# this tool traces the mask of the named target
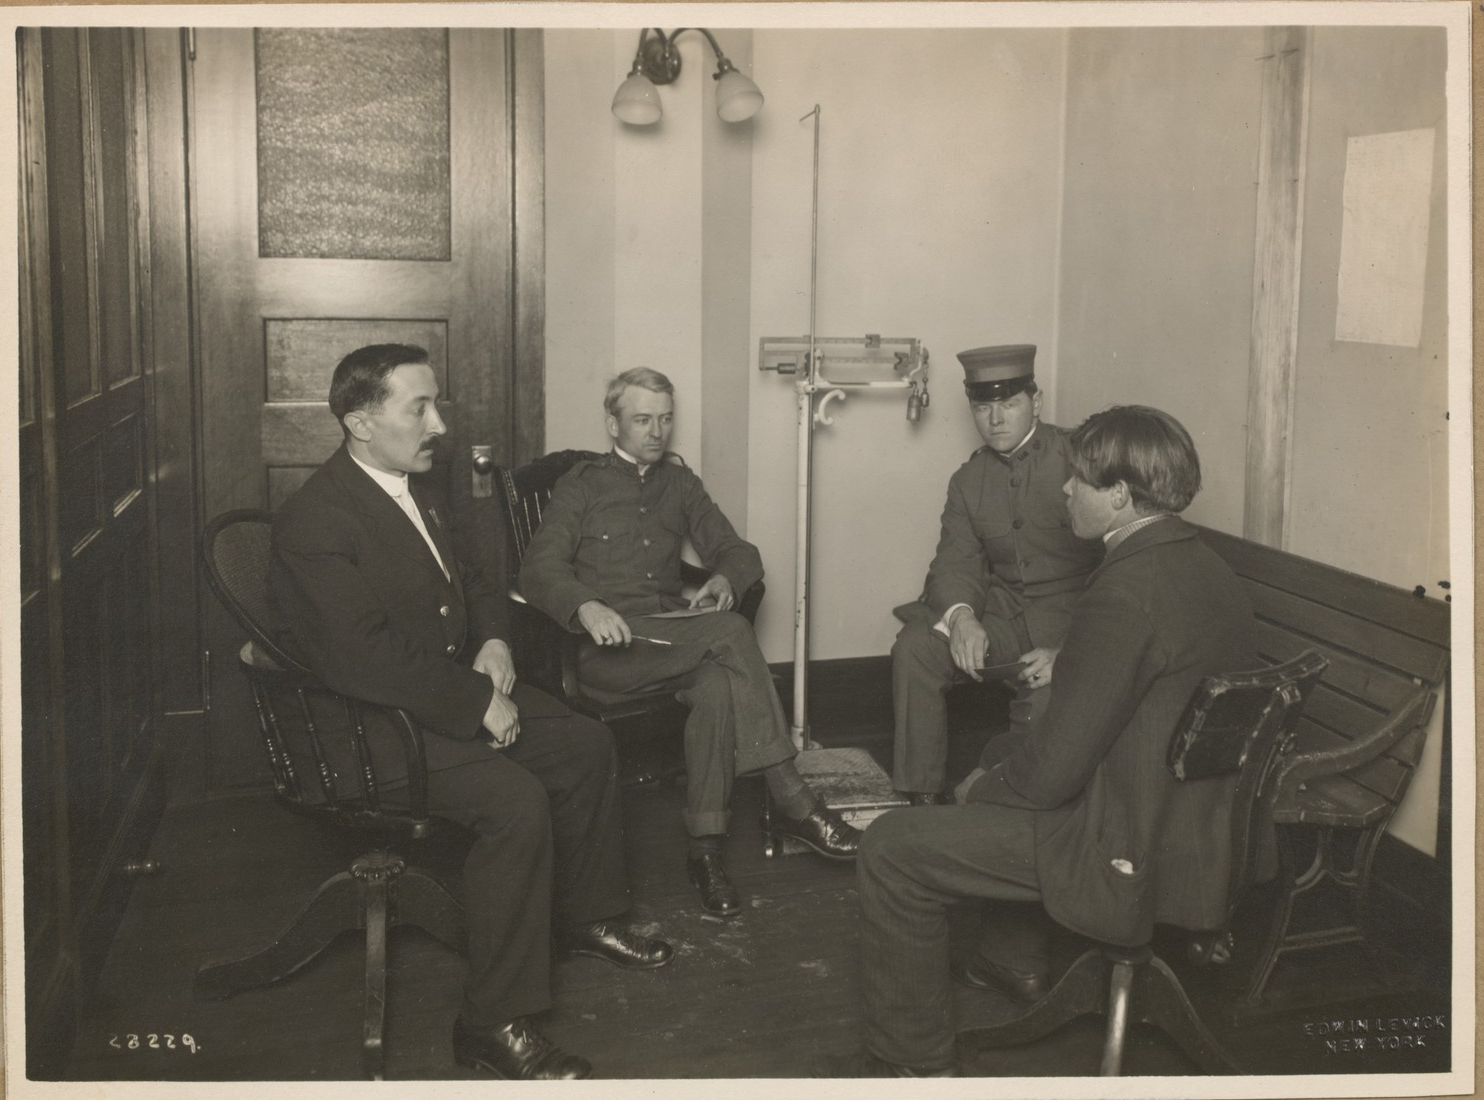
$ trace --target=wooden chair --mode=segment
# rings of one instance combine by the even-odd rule
[[[1166,763],[1180,781],[1200,781],[1235,774],[1237,778],[1231,821],[1232,868],[1227,890],[1229,916],[1258,874],[1259,841],[1269,827],[1272,777],[1292,739],[1303,703],[1328,664],[1325,658],[1310,651],[1285,664],[1255,671],[1207,677],[1198,687],[1172,737]],[[1105,1014],[1108,1019],[1100,1071],[1103,1076],[1120,1075],[1127,1029],[1131,1021],[1159,1026],[1204,1072],[1237,1072],[1236,1066],[1196,1013],[1174,971],[1145,944],[1132,948],[1100,943],[1080,956],[1046,996],[1019,1017],[1004,1024],[963,1032],[964,1041],[986,1047],[1016,1046],[1043,1037],[1081,1015]],[[1208,956],[1225,931],[1193,930],[1199,933]]]
[[[518,468],[498,468],[495,475],[501,490],[501,503],[508,536],[508,581],[512,604],[513,648],[519,677],[563,701],[573,710],[608,724],[683,722],[686,711],[671,692],[613,693],[585,686],[579,681],[577,655],[583,636],[568,630],[523,600],[515,582],[522,561],[558,479],[578,461],[602,458],[597,452],[566,450],[551,453]],[[760,580],[738,596],[737,611],[753,621],[766,588]],[[683,561],[681,567],[683,583],[700,587],[710,578],[710,572]]]
[[[435,825],[428,812],[426,764],[420,730],[405,712],[333,693],[308,670],[284,653],[268,634],[266,592],[272,518],[268,512],[238,509],[215,518],[203,534],[202,554],[211,588],[250,638],[240,650],[240,664],[249,683],[278,801],[292,811],[373,835],[378,843],[322,884],[298,916],[272,944],[243,957],[205,965],[196,972],[195,993],[199,999],[218,999],[285,979],[312,960],[343,932],[364,928],[366,952],[363,1062],[367,1075],[378,1080],[383,1076],[388,931],[395,926],[419,926],[455,950],[464,950],[462,907],[435,876],[411,866],[387,846],[392,839],[415,840],[429,836]],[[367,720],[377,718],[399,738],[407,769],[406,806],[385,806],[367,738]],[[354,790],[341,790],[329,764],[328,746],[332,737],[347,738],[357,767]]]

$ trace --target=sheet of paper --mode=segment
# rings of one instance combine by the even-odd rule
[[[1433,128],[1350,137],[1348,142],[1344,188],[1335,336],[1337,340],[1415,347],[1420,344],[1429,225],[1434,139]]]
[[[693,608],[684,608],[662,613],[639,616],[635,618],[666,619],[679,619],[697,616],[717,611],[716,605],[712,604]]]

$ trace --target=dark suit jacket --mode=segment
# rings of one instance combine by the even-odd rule
[[[1045,907],[1058,923],[1100,940],[1132,946],[1147,939],[1156,921],[1194,929],[1220,928],[1226,920],[1230,869],[1230,812],[1234,778],[1178,782],[1164,764],[1171,735],[1198,682],[1208,674],[1257,668],[1254,624],[1249,599],[1237,578],[1184,521],[1171,517],[1142,528],[1117,546],[1093,574],[1077,606],[1056,665],[1049,706],[1038,724],[973,787],[969,799],[1036,809],[1036,861]]]
[[[414,474],[409,482],[430,534],[451,574],[447,579],[419,532],[388,494],[358,466],[343,445],[282,507],[274,521],[268,599],[274,635],[287,653],[307,665],[335,691],[367,701],[405,709],[431,737],[424,738],[430,771],[486,758],[492,750],[481,728],[494,688],[489,677],[467,666],[485,640],[504,637],[503,594],[489,578],[461,568],[455,554],[449,512],[429,480]],[[566,715],[569,711],[542,693],[518,684],[512,696],[523,715]],[[399,779],[406,771],[389,743],[372,745],[382,782]],[[337,773],[356,774],[347,749],[331,757]]]

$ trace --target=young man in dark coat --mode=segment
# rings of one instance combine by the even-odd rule
[[[447,508],[428,478],[434,446],[445,429],[436,407],[438,386],[425,349],[392,343],[352,351],[335,370],[328,404],[344,430],[344,445],[283,505],[274,522],[269,587],[270,614],[281,646],[339,693],[406,710],[425,732],[430,809],[474,832],[463,875],[470,971],[452,1041],[457,1060],[510,1079],[587,1078],[592,1066],[552,1045],[528,1018],[550,1007],[550,945],[555,907],[558,933],[567,949],[631,969],[661,966],[672,956],[669,944],[637,935],[616,917],[629,908],[612,740],[608,730],[516,680],[503,626],[503,594],[491,581],[456,561]],[[384,784],[406,779],[399,746],[380,729],[371,748]],[[347,749],[329,762],[342,784],[354,787],[358,771]]]
[[[963,898],[1038,903],[1060,925],[1102,941],[1131,946],[1146,941],[1156,920],[1193,928],[1217,927],[1226,915],[1230,857],[1230,809],[1235,776],[1179,783],[1163,764],[1172,732],[1196,685],[1207,675],[1257,667],[1251,606],[1239,579],[1178,515],[1201,484],[1198,457],[1189,435],[1169,414],[1143,407],[1120,407],[1092,416],[1071,435],[1073,473],[1064,486],[1071,523],[1078,536],[1103,539],[1107,553],[1076,606],[1056,663],[1056,684],[1043,715],[1028,730],[990,742],[981,763],[955,790],[957,805],[908,808],[883,815],[865,834],[857,867],[862,906],[862,981],[866,1012],[866,1054],[851,1071],[869,1075],[950,1075],[954,1047],[946,909]],[[1045,921],[1021,921],[1027,906],[1006,906],[988,921],[977,953],[953,975],[978,988],[996,988],[1024,1003],[1047,990]]]

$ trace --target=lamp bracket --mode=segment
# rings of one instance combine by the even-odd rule
[[[675,81],[679,76],[682,66],[680,53],[673,41],[673,36],[667,38],[663,31],[654,30],[654,37],[645,36],[640,45],[636,62],[643,75],[656,85],[666,85]]]

